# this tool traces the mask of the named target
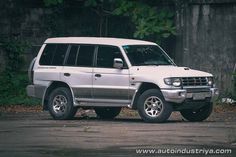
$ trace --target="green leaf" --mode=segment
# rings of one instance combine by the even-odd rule
[[[43,0],[45,5],[45,6],[49,7],[50,6],[57,5],[63,3],[64,0]]]
[[[86,0],[84,4],[86,7],[90,7],[88,6],[93,7],[97,6],[97,4],[96,0]]]
[[[163,32],[162,37],[166,38],[170,36],[172,34],[168,33],[164,33]]]

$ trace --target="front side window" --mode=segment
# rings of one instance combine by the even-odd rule
[[[97,59],[97,67],[109,68],[113,68],[113,66],[114,58],[120,58],[124,61],[123,57],[118,47],[112,46],[99,46],[98,50]]]
[[[125,51],[130,61],[133,66],[151,65],[173,65],[173,63],[170,59],[158,46],[152,45],[125,45],[127,46],[123,46],[123,48]]]

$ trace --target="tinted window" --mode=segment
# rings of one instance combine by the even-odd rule
[[[132,65],[136,66],[147,65],[172,65],[173,63],[170,59],[158,46],[152,45],[127,45],[123,47]]]
[[[63,65],[63,63],[68,46],[69,45],[63,44],[49,44],[47,45],[46,45],[43,52],[39,62],[41,66],[42,65]]]
[[[114,57],[115,58],[119,58],[123,59],[124,62],[124,60],[122,55],[118,47],[110,46],[99,46],[98,50],[97,61],[97,67],[113,68]]]
[[[46,45],[41,56],[40,61],[39,60],[40,65],[51,65],[51,63],[56,47],[57,46],[53,44],[49,44],[47,45]]]
[[[69,45],[63,44],[58,44],[56,49],[56,53],[55,51],[54,56],[52,61],[52,65],[63,65],[63,63],[65,56],[68,46]]]
[[[82,66],[91,67],[93,64],[93,59],[95,46],[89,45],[80,45],[79,48],[79,52],[77,58],[77,66]]]
[[[72,45],[74,46],[71,46],[70,52],[67,59],[66,65],[70,66],[74,66],[76,61],[76,58],[78,50],[78,46],[76,45]]]

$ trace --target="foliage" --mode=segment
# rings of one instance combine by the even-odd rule
[[[100,19],[100,25],[99,23],[100,31],[100,36],[103,35],[102,31],[102,27],[106,28],[103,24],[104,17],[113,16],[120,16],[127,17],[131,20],[133,24],[135,29],[133,34],[134,38],[147,39],[153,40],[160,43],[162,41],[172,35],[175,35],[176,32],[174,24],[174,13],[167,9],[158,9],[158,6],[160,6],[160,2],[155,0],[154,5],[148,3],[151,1],[145,0],[134,1],[130,0],[84,0],[84,7],[89,7],[93,10],[99,15]],[[44,0],[45,6],[53,6],[57,5],[62,4],[63,0]]]
[[[21,69],[24,62],[23,56],[22,55],[25,51],[28,45],[26,42],[23,42],[19,40],[11,40],[3,42],[3,49],[6,53],[7,65],[5,71],[8,73],[16,72],[20,70]]]
[[[96,7],[98,3],[97,2],[96,0],[86,0],[84,5],[88,7],[89,6]]]
[[[54,6],[60,4],[64,3],[63,2],[63,0],[43,0],[45,5],[48,7],[49,6]]]
[[[175,35],[175,29],[173,19],[174,14],[168,10],[164,9],[159,10],[155,7],[149,6],[148,4],[138,1],[123,0],[119,0],[118,3],[118,7],[112,12],[116,15],[121,15],[129,17],[135,25],[136,29],[134,36],[136,38],[140,38],[142,39],[147,38],[151,36],[155,36],[156,41],[159,42],[164,39],[170,36],[171,35]]]
[[[26,93],[26,87],[28,84],[28,79],[27,74],[26,72],[16,73],[9,73],[8,75],[4,75],[7,73],[3,72],[0,76],[0,81],[2,85],[1,84],[0,93],[0,105],[5,105],[24,104],[28,105],[35,104],[40,104],[40,101],[36,99],[29,98]]]
[[[23,56],[22,55],[29,46],[29,44],[16,39],[14,39],[7,41],[3,42],[2,46],[6,56],[6,59],[7,63],[4,71],[1,73],[0,78],[1,85],[0,92],[0,104],[30,104],[35,103],[35,100],[32,100],[27,97],[25,89],[28,82],[27,74],[25,71],[24,73],[20,72],[24,62]]]

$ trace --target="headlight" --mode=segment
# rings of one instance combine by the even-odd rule
[[[165,84],[169,85],[173,85],[173,86],[177,87],[181,86],[181,79],[179,78],[165,78],[164,80]]]
[[[209,86],[213,86],[214,81],[213,83],[213,77],[209,77],[207,78],[208,84]]]
[[[179,87],[181,84],[181,80],[178,78],[176,78],[174,79],[172,84],[174,85],[172,86]]]

